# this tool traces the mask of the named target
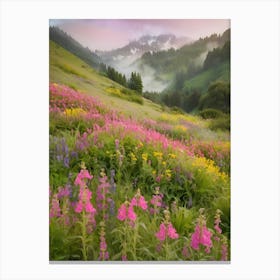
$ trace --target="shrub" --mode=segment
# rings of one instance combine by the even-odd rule
[[[219,110],[209,108],[199,112],[198,115],[204,119],[213,119],[222,118],[220,117],[224,116],[223,112]]]
[[[230,130],[230,119],[229,115],[225,115],[225,117],[215,119],[214,118],[211,122],[209,126],[210,129],[215,130]]]
[[[171,111],[177,113],[181,114],[185,114],[184,110],[176,106],[172,106],[174,107],[171,107]]]

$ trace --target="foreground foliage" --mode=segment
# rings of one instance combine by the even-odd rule
[[[229,260],[230,236],[230,143],[212,140],[207,142],[195,139],[188,132],[189,128],[186,124],[190,121],[188,116],[179,115],[167,122],[163,114],[162,119],[137,121],[132,118],[127,118],[119,112],[106,106],[97,99],[63,85],[51,84],[50,91],[50,260],[142,261],[173,260]]]

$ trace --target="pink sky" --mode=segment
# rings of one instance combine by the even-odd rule
[[[177,36],[185,36],[194,39],[207,36],[213,33],[222,33],[230,27],[230,19],[147,19],[68,19],[64,20],[60,19],[50,19],[50,25],[56,25],[69,34],[83,45],[88,47],[93,50],[108,50],[121,47],[125,45],[134,39],[137,39],[143,35],[155,35],[171,33]]]

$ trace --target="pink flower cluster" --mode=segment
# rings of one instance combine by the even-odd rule
[[[118,210],[118,214],[117,217],[120,221],[129,220],[133,222],[135,221],[137,217],[132,205],[128,205],[126,202],[122,204]]]
[[[54,194],[52,198],[51,205],[50,214],[50,218],[56,217],[60,217],[61,215],[61,211],[58,198],[57,195],[58,194]]]
[[[100,110],[105,110],[104,106],[95,98],[89,95],[83,94],[68,87],[64,85],[50,84],[49,88],[50,96],[50,103],[49,101],[50,108],[50,112],[62,112],[68,108],[80,108],[92,114],[98,114]]]
[[[228,257],[228,252],[226,244],[222,244],[221,247],[221,260],[223,261],[227,261]]]
[[[93,177],[93,176],[89,174],[88,170],[84,169],[81,169],[80,173],[77,176],[75,180],[74,184],[78,186],[83,187],[86,185],[86,180],[84,179],[92,179]]]
[[[109,189],[110,185],[108,181],[106,180],[108,180],[107,176],[102,176],[104,177],[100,177],[99,180],[100,184],[98,185],[96,195],[97,193],[96,201],[97,205],[97,209],[100,211],[106,210],[108,207],[107,201],[106,198],[106,194],[109,193]]]
[[[139,207],[144,210],[147,210],[148,206],[148,205],[144,197],[144,196],[141,195],[140,189],[138,189],[136,194],[132,199],[130,203],[127,201],[121,205],[118,211],[118,215],[117,218],[122,221],[127,220],[125,219],[130,220],[132,226],[133,226],[135,219],[136,221],[137,216],[135,212],[134,211],[134,207]]]
[[[191,247],[196,250],[199,250],[199,246],[200,244],[204,246],[206,246],[206,251],[207,253],[210,252],[210,248],[212,247],[212,242],[211,238],[212,234],[207,228],[205,225],[196,224],[195,231],[192,235],[191,240]]]
[[[163,241],[168,237],[170,237],[172,239],[177,239],[179,236],[176,231],[176,230],[171,223],[170,221],[167,225],[164,222],[160,224],[160,227],[159,231],[155,234],[157,238],[161,241]]]
[[[154,206],[149,209],[150,213],[150,214],[155,215],[153,214],[158,214],[159,212],[159,208],[164,206],[162,201],[163,197],[163,194],[159,192],[159,187],[156,187],[156,190],[154,196],[153,194],[151,201],[150,199],[150,203]]]
[[[86,229],[88,234],[92,233],[95,227],[96,227],[96,223],[95,219],[96,211],[92,211],[94,212],[90,212],[86,214],[86,218],[87,222]]]
[[[60,187],[59,186],[57,195],[58,199],[60,199],[64,197],[69,197],[71,193],[71,189],[70,185],[66,185],[65,187]]]
[[[106,241],[105,236],[101,236],[100,239],[100,251],[99,260],[108,260],[109,258],[109,254],[107,250],[107,245]]]
[[[87,188],[86,184],[86,180],[88,179],[92,179],[93,177],[86,169],[82,168],[75,180],[74,184],[80,186],[79,199],[75,206],[75,212],[80,213],[84,210],[88,213],[92,213],[94,214],[96,213],[96,209],[93,207],[91,202],[92,192]]]
[[[88,213],[96,213],[96,209],[92,206],[91,200],[90,202],[92,196],[92,192],[85,187],[81,187],[80,190],[79,196],[79,200],[76,205],[75,208],[75,212],[80,213],[84,210]]]
[[[214,229],[215,229],[217,233],[221,234],[222,233],[222,229],[220,227],[220,221],[221,223],[220,215],[218,214],[216,214],[215,219],[214,225]]]
[[[150,201],[152,205],[157,206],[155,207],[160,207],[162,206],[162,202],[163,194],[156,194],[158,195],[153,195],[151,201]]]
[[[146,201],[144,197],[142,196],[138,197],[140,198],[136,197],[133,197],[130,204],[132,207],[135,206],[142,208],[143,210],[147,210],[148,206]]]

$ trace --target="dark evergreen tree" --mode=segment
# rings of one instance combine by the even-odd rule
[[[133,72],[132,71],[131,76],[128,83],[129,88],[136,91],[141,94],[142,94],[143,87],[141,75],[139,73]]]
[[[230,85],[231,84],[220,81],[213,83],[209,86],[207,94],[201,98],[200,103],[200,108],[202,109],[211,108],[219,110],[225,113],[229,113],[230,111]]]

